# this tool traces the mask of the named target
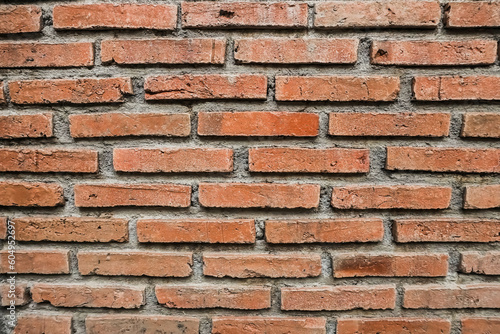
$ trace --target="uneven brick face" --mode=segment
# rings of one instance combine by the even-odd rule
[[[36,80],[14,81],[9,82],[9,86],[11,101],[16,104],[44,104],[67,103],[78,104],[123,102],[125,95],[132,94],[132,84],[130,78],[115,78],[93,79],[89,78],[87,79],[67,79],[45,80]]]
[[[4,104],[6,103],[6,99],[4,91],[4,85],[2,81],[0,81],[0,104]]]
[[[174,184],[104,184],[102,185],[80,184],[74,186],[75,198],[75,205],[78,207],[106,207],[131,206],[188,207],[191,202],[191,187],[189,186]]]
[[[12,219],[16,226],[16,239],[19,241],[42,241],[65,242],[123,242],[128,241],[128,221],[124,219],[102,218],[68,217],[56,218],[58,217],[27,217],[23,218],[16,218]]]
[[[498,185],[491,185],[473,186],[469,186],[465,187],[464,206],[465,209],[491,209],[500,207],[500,184]]]
[[[101,43],[101,59],[103,63],[108,63],[113,62],[119,64],[223,64],[225,59],[226,40],[221,39],[155,39],[151,40],[106,40]]]
[[[0,217],[0,240],[3,240],[7,238],[7,218],[5,217]]]
[[[0,257],[1,261],[0,266],[0,273],[16,272],[20,274],[69,274],[69,264],[68,259],[69,255],[69,251],[45,250],[16,250],[15,257],[15,270],[10,270],[10,266],[8,260],[10,253],[6,250],[0,252]]]
[[[471,137],[494,138],[500,138],[500,114],[492,113],[468,113],[463,115],[463,125],[461,135],[463,137]]]
[[[234,57],[237,62],[246,63],[295,64],[354,64],[357,60],[357,52],[359,41],[354,39],[304,39],[274,38],[263,38],[261,39],[240,39],[235,41],[234,48]]]
[[[492,40],[472,40],[469,41],[374,41],[371,48],[371,63],[381,65],[401,65],[418,66],[441,65],[484,65],[493,64],[497,57],[497,42]]]
[[[332,194],[332,207],[339,209],[445,209],[449,207],[451,196],[451,188],[447,187],[425,186],[413,186],[399,185],[397,186],[356,186],[334,187]]]
[[[121,286],[117,285],[111,286],[95,286],[72,284],[62,285],[35,283],[31,289],[32,297],[35,303],[47,302],[56,307],[79,307],[102,308],[117,308],[132,309],[141,307],[145,303],[144,296],[144,288],[136,286]]]
[[[177,6],[169,5],[126,4],[102,3],[102,4],[62,5],[56,5],[53,10],[54,29],[143,29],[166,30],[174,30],[176,26],[177,16]]]
[[[461,324],[462,334],[482,334],[495,333],[500,331],[500,317],[485,317],[483,318],[462,318]]]
[[[169,148],[151,149],[129,148],[119,148],[113,150],[113,166],[116,171],[127,172],[141,172],[146,173],[169,172],[231,172],[233,169],[233,150],[229,149],[189,148]]]
[[[12,334],[40,333],[47,333],[70,334],[72,333],[72,316],[66,315],[43,315],[29,314],[27,315],[20,315],[17,319],[17,323],[15,328]]]
[[[83,275],[140,276],[167,277],[189,277],[192,273],[192,253],[186,253],[135,252],[134,251],[120,252],[80,252],[78,254],[78,264],[79,272]]]
[[[396,294],[395,287],[391,285],[374,285],[370,286],[339,286],[335,287],[331,286],[321,287],[293,287],[281,288],[281,309],[289,311],[293,310],[308,311],[334,311],[360,309],[366,310],[373,309],[393,309],[395,305]]]
[[[14,115],[0,116],[0,138],[5,139],[30,138],[36,138],[53,137],[53,117],[51,113],[43,113],[45,114],[21,115]]]
[[[17,283],[13,285],[5,283],[0,284],[0,306],[9,306],[12,300],[14,301],[16,306],[20,306],[25,305],[29,303],[29,298],[27,285],[15,282]],[[12,293],[14,296],[14,298],[10,298],[12,297]]]
[[[36,207],[52,207],[64,204],[63,189],[59,184],[51,183],[23,182],[0,182],[0,206]]]
[[[143,333],[147,334],[152,333],[191,334],[198,334],[199,322],[198,318],[188,317],[153,315],[106,315],[100,316],[92,315],[86,317],[85,321],[87,334],[120,333]]]
[[[146,100],[184,100],[199,99],[203,100],[222,99],[266,99],[267,95],[267,77],[263,75],[249,75],[245,74],[237,75],[225,75],[210,74],[206,75],[183,75],[167,76],[147,77],[144,86]]]
[[[203,258],[204,267],[203,270],[204,275],[218,277],[247,278],[261,277],[280,278],[284,277],[293,278],[318,277],[321,273],[321,254],[309,254],[305,255],[292,253],[278,255],[256,254],[244,255],[246,254],[214,253],[204,253]]]
[[[500,77],[492,76],[454,76],[432,77],[420,77],[416,76],[413,82],[413,91],[416,100],[429,101],[464,100],[500,100]]]
[[[32,67],[69,67],[90,66],[94,65],[93,43],[72,43],[56,44],[34,43],[0,43],[0,67],[5,68]]]
[[[319,133],[319,117],[317,114],[297,112],[251,112],[200,112],[198,115],[198,134],[202,136],[269,136],[273,137],[277,136],[292,137],[316,137]]]
[[[445,23],[447,27],[456,28],[490,27],[500,27],[500,4],[493,1],[479,1],[475,2],[469,1],[467,2],[455,2],[447,3],[446,10]]]
[[[155,291],[158,302],[168,308],[192,309],[216,308],[250,310],[266,309],[271,307],[271,289],[266,287],[235,287],[227,286],[223,287],[219,286],[165,286],[157,285]]]
[[[252,172],[293,172],[316,173],[367,173],[369,170],[369,150],[361,149],[338,149],[340,148],[324,149],[292,148],[253,148],[249,150],[249,170]]]
[[[320,189],[320,185],[308,184],[288,184],[254,183],[199,183],[199,200],[202,207],[235,208],[314,208],[319,205]]]
[[[277,334],[281,333],[294,334],[326,334],[326,318],[313,318],[295,317],[297,318],[287,317],[233,317],[228,316],[224,317],[217,317],[212,319],[212,334],[237,334],[244,333],[250,330],[256,333],[260,333]]]
[[[412,170],[438,172],[457,172],[480,173],[500,173],[500,149],[451,148],[413,147],[387,147],[387,152],[386,169],[391,170]]]
[[[342,319],[342,318],[337,321],[337,334],[353,334],[364,333],[368,334],[375,333],[400,333],[423,334],[450,334],[451,325],[449,320],[428,318],[386,318],[374,319],[364,318]]]
[[[500,275],[500,251],[491,251],[482,253],[480,252],[462,252],[461,254],[460,271],[464,273],[468,273],[490,275]]]
[[[307,26],[308,13],[308,5],[304,3],[262,2],[231,2],[227,3],[215,2],[182,2],[182,26],[186,28],[248,28],[252,27],[257,28],[304,28]]]
[[[137,237],[139,242],[160,243],[224,243],[245,244],[254,243],[256,238],[255,223],[252,219],[227,220],[217,219],[195,219],[173,220],[150,220],[144,219],[137,222]]]
[[[405,287],[404,292],[404,301],[403,308],[416,309],[424,308],[433,309],[447,309],[476,308],[500,308],[500,284],[471,284],[469,285],[461,285],[448,287],[437,285],[409,286]]]
[[[433,277],[446,276],[448,271],[448,254],[419,254],[415,253],[397,254],[367,254],[359,253],[357,254],[343,253],[333,255],[333,267],[334,277],[338,278],[347,277],[364,277],[368,276],[395,277]]]
[[[328,76],[276,76],[276,100],[281,101],[394,101],[398,96],[400,84],[398,77],[384,77],[380,76],[376,77]]]
[[[318,3],[315,6],[315,11],[314,26],[318,28],[329,28],[333,29],[346,28],[410,28],[414,27],[423,28],[435,28],[440,21],[441,11],[440,6],[438,1],[407,1],[403,2],[397,1],[334,1]]]
[[[39,32],[42,28],[42,12],[40,7],[28,5],[20,6],[7,5],[0,7],[0,34],[9,34],[20,33]]]
[[[98,152],[93,150],[87,150],[83,149],[75,150],[49,149],[35,149],[24,148],[20,149],[0,149],[0,171],[7,172],[33,172],[37,173],[44,172],[60,172],[83,173],[96,173],[98,170]]]
[[[500,220],[486,219],[443,218],[427,219],[395,219],[394,226],[394,234],[396,242],[404,243],[409,242],[491,242],[500,241]]]
[[[102,137],[144,136],[188,137],[191,131],[190,118],[190,114],[171,114],[149,113],[140,114],[126,113],[107,113],[103,114],[91,114],[69,115],[71,136],[75,138]]]

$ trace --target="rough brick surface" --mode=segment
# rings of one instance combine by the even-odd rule
[[[161,332],[176,334],[198,334],[199,320],[193,317],[186,317],[155,315],[136,315],[132,316],[126,315],[92,315],[85,318],[86,334],[120,333],[118,332],[143,333],[163,333]]]
[[[463,125],[461,135],[463,137],[471,137],[494,138],[500,138],[500,115],[493,113],[468,113],[463,116]]]
[[[450,334],[451,325],[449,320],[434,318],[392,318],[370,319],[355,318],[353,319],[339,319],[337,323],[337,334],[378,333],[401,333],[424,334]]]
[[[468,186],[465,188],[464,205],[464,209],[487,209],[496,208],[500,207],[500,185],[483,185],[481,186]]]
[[[43,113],[45,114],[21,115],[16,115],[0,116],[0,138],[4,139],[27,138],[36,138],[53,137],[53,115],[50,113]]]
[[[52,183],[24,182],[0,182],[0,206],[37,207],[52,207],[64,204],[63,191],[62,187],[58,184]]]
[[[279,334],[277,333],[298,334],[326,334],[326,318],[311,318],[297,317],[295,318],[287,317],[218,317],[213,319],[212,334],[236,334],[243,333],[249,330],[260,333]]]
[[[461,324],[462,334],[483,334],[494,333],[500,331],[500,317],[491,317],[479,318],[475,318],[462,318]]]
[[[0,34],[5,34],[28,33],[41,31],[42,27],[42,11],[40,7],[32,5],[7,5],[0,7]]]
[[[491,275],[500,275],[500,252],[496,251],[488,252],[483,254],[479,252],[461,252],[460,272],[469,273]]]
[[[29,297],[27,285],[25,284],[18,284],[2,283],[0,286],[0,302],[1,306],[10,306],[13,300],[16,306],[20,306],[28,304],[30,299]]]
[[[13,334],[38,333],[49,333],[72,334],[72,316],[68,315],[44,315],[28,314],[26,315],[22,315],[17,318],[17,323]]]
[[[413,88],[414,95],[416,100],[429,101],[471,100],[500,100],[500,77],[492,76],[454,76],[432,77],[418,77],[414,77]]]
[[[25,251],[16,251],[15,258],[14,270],[11,270],[9,264],[9,251],[0,251],[0,257],[1,261],[0,266],[0,273],[16,272],[20,274],[69,274],[69,259],[68,261],[69,251],[43,250],[27,250]]]
[[[465,28],[496,27],[500,27],[500,4],[493,1],[468,1],[464,2],[451,2],[447,4],[446,9],[445,23],[447,27],[456,28]]]

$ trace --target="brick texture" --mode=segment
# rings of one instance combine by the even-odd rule
[[[38,32],[42,30],[42,11],[40,7],[32,5],[6,5],[0,7],[0,34],[6,34],[29,33]]]
[[[13,334],[30,333],[49,333],[72,334],[72,316],[68,315],[36,315],[28,314],[26,315],[22,315],[17,318],[17,323]]]
[[[470,28],[493,27],[500,27],[500,4],[490,1],[479,1],[477,2],[467,1],[458,3],[452,2],[447,4],[445,20],[446,26],[452,28]]]
[[[371,333],[402,333],[406,332],[414,334],[450,334],[451,326],[450,321],[442,319],[425,318],[393,318],[367,319],[356,318],[352,319],[339,319],[337,323],[337,334],[344,334]]]
[[[487,253],[473,252],[461,252],[460,272],[469,273],[491,275],[500,275],[500,252],[496,251],[486,252]]]
[[[213,319],[213,334],[231,334],[244,333],[249,327],[252,330],[263,333],[314,334],[326,334],[326,318],[308,318],[300,317],[294,318],[288,317],[286,318],[278,317],[218,317]]]
[[[9,251],[0,251],[0,257],[1,261],[0,268],[0,273],[16,272],[20,274],[69,274],[69,268],[68,251],[32,250],[27,251],[17,251],[15,255],[16,257],[15,269],[11,271],[9,264]]]
[[[199,319],[191,317],[182,317],[155,315],[154,316],[144,315],[127,316],[119,315],[110,315],[106,316],[92,315],[85,318],[86,329],[86,333],[91,334],[112,333],[117,331],[138,333],[159,332],[197,334],[199,326]]]
[[[496,208],[500,207],[500,185],[483,185],[481,186],[466,186],[464,194],[464,209],[487,209]]]
[[[0,138],[3,139],[32,138],[36,138],[53,137],[53,116],[50,112],[45,114],[23,115],[0,116]]]
[[[0,182],[0,206],[37,207],[52,207],[64,204],[63,191],[62,187],[58,184],[52,183],[24,182]]]
[[[500,95],[499,91],[500,85],[500,77],[492,76],[445,76],[441,77],[414,77],[413,90],[416,100],[427,101],[442,101],[465,100],[500,100]]]

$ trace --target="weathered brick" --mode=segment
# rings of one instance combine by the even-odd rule
[[[61,5],[56,5],[53,10],[53,24],[55,29],[142,29],[165,30],[174,30],[176,26],[177,16],[177,6],[173,5],[161,4],[143,4],[95,3],[97,4]]]
[[[101,114],[91,114],[69,115],[71,136],[75,138],[100,137],[144,136],[188,137],[191,130],[190,119],[190,115],[185,113],[179,114],[171,114],[149,113],[140,114],[134,113],[105,113]]]
[[[256,238],[255,223],[252,219],[225,220],[219,219],[194,219],[172,220],[158,220],[140,219],[137,223],[137,236],[139,242],[162,243],[228,243],[243,244],[254,243]]]
[[[500,317],[485,317],[483,318],[462,318],[461,323],[461,334],[491,334],[495,333],[500,332]]]
[[[426,334],[450,334],[451,325],[449,320],[433,318],[402,318],[381,318],[377,319],[365,318],[354,318],[346,319],[340,318],[337,322],[337,334],[356,334],[363,333],[367,334],[384,333],[388,334],[391,333]]]
[[[465,187],[464,206],[465,209],[491,209],[500,207],[500,184],[496,185],[487,185],[469,186]]]
[[[200,112],[198,115],[198,134],[201,136],[271,136],[300,137],[316,137],[319,133],[319,118],[318,114],[298,112],[251,112]]]
[[[0,240],[5,240],[7,237],[7,230],[8,232],[7,223],[7,218],[5,217],[0,217]]]
[[[368,310],[371,309],[394,309],[395,305],[396,293],[395,286],[391,285],[374,285],[370,286],[336,286],[314,287],[293,287],[281,288],[281,309],[288,311],[296,310],[301,311],[334,311],[358,309]]]
[[[415,77],[413,83],[413,89],[415,100],[430,101],[465,100],[500,100],[500,77],[492,76],[437,76],[435,77]]]
[[[14,81],[9,82],[9,86],[11,101],[16,104],[44,104],[67,103],[79,104],[98,103],[115,103],[124,101],[124,95],[133,94],[132,82],[130,78],[110,78],[96,79],[87,78],[83,79],[70,79],[36,80]]]
[[[500,27],[500,3],[493,1],[467,1],[465,2],[450,2],[446,4],[445,18],[444,20],[447,27],[455,28],[492,27]]]
[[[273,254],[252,254],[210,253],[203,254],[203,261],[204,265],[203,270],[204,275],[218,277],[247,278],[261,277],[280,278],[284,277],[289,278],[295,278],[316,277],[321,274],[321,254],[306,254],[308,255],[294,253],[277,255]]]
[[[399,92],[400,82],[398,77],[373,76],[369,77],[335,76],[276,76],[276,100],[281,101],[395,101]]]
[[[238,317],[227,316],[223,317],[215,317],[212,321],[212,334],[237,334],[246,333],[250,330],[256,333],[278,334],[282,333],[293,334],[326,334],[326,318],[320,317],[261,317]]]
[[[42,31],[42,12],[40,7],[29,5],[6,5],[4,6],[0,6],[0,34],[25,33]]]
[[[500,275],[500,251],[492,251],[483,253],[475,251],[469,252],[461,252],[460,271],[464,273],[469,273],[489,275]]]
[[[20,306],[25,305],[29,303],[29,297],[27,285],[16,282],[15,284],[4,283],[0,284],[0,306],[7,306],[11,305],[11,301],[14,301],[15,306]]]
[[[237,208],[314,208],[319,205],[320,191],[320,186],[313,184],[246,183],[199,183],[199,200],[202,207]]]
[[[140,172],[144,173],[173,172],[229,172],[233,171],[233,149],[201,148],[160,148],[156,149],[138,148],[115,148],[113,151],[113,166],[116,171],[125,172]]]
[[[146,100],[181,100],[200,99],[204,100],[221,99],[266,99],[267,95],[267,77],[263,75],[239,74],[241,75],[228,75],[209,74],[205,75],[182,75],[147,77],[144,84]]]
[[[449,135],[450,121],[450,113],[412,113],[408,112],[394,113],[365,113],[348,112],[344,113],[329,113],[329,135],[336,136],[392,136],[415,137],[443,137]]]
[[[223,64],[225,59],[226,40],[220,39],[206,39],[163,39],[141,40],[106,40],[101,43],[101,59],[103,63],[108,63],[113,62],[119,64]]]
[[[158,302],[168,308],[191,309],[217,308],[232,309],[244,309],[253,310],[270,308],[271,304],[271,289],[266,287],[243,287],[239,286],[235,287],[227,286],[222,287],[218,286],[208,286],[204,285],[196,286],[160,286],[156,285],[155,291]]]
[[[500,138],[500,114],[492,113],[468,113],[463,115],[463,125],[461,133],[461,137],[472,137],[495,138]]]
[[[51,183],[23,182],[10,182],[0,182],[0,206],[38,207],[52,207],[64,204],[63,189],[59,184]]]
[[[7,101],[6,100],[4,89],[4,84],[1,80],[0,83],[0,105],[5,104],[6,104]]]
[[[199,323],[199,319],[191,317],[183,316],[144,315],[91,315],[86,317],[85,321],[87,334],[101,334],[138,333],[159,333],[182,334],[198,334]]]
[[[316,173],[368,173],[370,165],[369,154],[369,150],[363,149],[344,149],[340,148],[320,149],[298,148],[293,147],[289,148],[253,148],[249,149],[249,170],[252,172],[293,172]]]
[[[45,114],[21,115],[12,115],[0,116],[0,138],[5,139],[28,138],[34,138],[53,137],[53,115],[50,113],[43,113]]]
[[[22,314],[17,318],[17,322],[13,332],[13,334],[26,334],[30,333],[37,334],[51,333],[64,334],[72,334],[72,315],[66,315]]]
[[[393,186],[355,186],[333,187],[331,206],[338,209],[445,209],[449,207],[451,196],[451,187],[404,185],[395,185]]]
[[[88,67],[94,65],[93,43],[62,43],[58,44],[36,43],[0,43],[0,67],[5,68],[32,67]]]
[[[191,202],[191,186],[172,184],[135,184],[78,184],[74,186],[75,198],[75,205],[78,207],[105,207],[128,206],[153,206],[176,207],[189,207]]]
[[[16,250],[15,255],[15,259],[14,270],[10,270],[9,258],[10,252],[6,250],[0,252],[0,273],[16,272],[20,274],[69,274],[69,251],[49,250]]]
[[[235,41],[234,48],[234,57],[237,62],[244,63],[295,64],[354,64],[357,60],[357,52],[359,41],[355,39],[311,39],[267,38],[239,39]]]

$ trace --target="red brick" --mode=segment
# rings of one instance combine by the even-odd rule
[[[181,316],[146,315],[91,315],[86,317],[85,321],[87,334],[101,334],[106,333],[110,334],[127,333],[161,333],[184,334],[198,334],[199,323],[199,319],[191,317]]]
[[[370,165],[369,154],[369,150],[363,149],[344,149],[340,148],[320,149],[315,149],[291,147],[292,148],[253,148],[249,149],[249,170],[252,172],[293,172],[316,173],[368,173]]]
[[[172,220],[156,220],[140,219],[137,223],[137,234],[139,242],[162,243],[226,243],[245,244],[254,243],[256,238],[255,223],[252,219],[225,220],[219,219],[194,219]]]
[[[281,288],[281,309],[288,311],[294,310],[303,311],[335,311],[359,309],[367,310],[372,309],[394,309],[395,305],[396,293],[395,286],[391,285],[374,285],[370,286],[336,286],[314,287],[295,287]]]
[[[196,286],[174,286],[170,285],[166,286],[157,285],[155,291],[158,302],[168,308],[189,309],[217,308],[232,309],[244,309],[253,310],[270,308],[271,304],[271,289],[266,287],[252,287],[208,286],[204,285]]]
[[[36,149],[22,148],[20,149],[0,149],[0,171],[5,172],[32,172],[36,173],[47,172],[93,173],[98,173],[98,152],[93,150],[79,149],[72,150],[62,149]]]
[[[247,333],[251,331],[255,333],[280,334],[280,333],[295,334],[326,334],[326,318],[298,317],[238,317],[226,316],[224,317],[215,317],[212,321],[212,334],[236,334]]]
[[[144,84],[146,100],[180,100],[199,99],[203,100],[222,99],[266,99],[267,95],[267,77],[263,75],[252,75],[248,74],[232,75],[225,75],[209,74],[207,75],[182,75],[147,77]]]
[[[47,250],[16,250],[15,255],[15,269],[11,271],[8,257],[10,253],[6,250],[0,251],[0,257],[1,261],[0,266],[0,273],[16,272],[20,274],[69,274],[69,251]]]
[[[300,137],[316,137],[319,133],[319,118],[318,114],[298,112],[251,112],[200,112],[198,115],[198,135],[203,136],[275,136]]]
[[[332,207],[339,209],[445,209],[449,207],[451,196],[451,188],[447,187],[427,186],[401,185],[395,185],[393,186],[356,186],[334,187],[332,194]]]
[[[127,172],[141,172],[145,173],[172,172],[229,172],[233,171],[233,149],[199,148],[160,148],[156,149],[126,148],[115,148],[113,151],[113,166],[116,171]]]
[[[80,104],[95,103],[115,103],[124,101],[124,95],[133,94],[132,84],[130,78],[112,78],[94,79],[88,78],[86,79],[65,79],[43,80],[37,80],[15,81],[9,82],[9,86],[11,101],[16,104],[43,104],[66,103]]]
[[[199,183],[199,200],[202,207],[237,208],[313,208],[318,207],[320,195],[320,186],[313,184],[246,183]]]
[[[91,286],[87,284],[67,284],[63,285],[35,283],[31,289],[32,296],[34,303],[40,303],[47,302],[56,307],[80,307],[103,308],[119,308],[132,309],[141,307],[145,302],[144,292],[146,288],[135,286],[122,286],[118,285],[108,286]]]
[[[470,285],[456,285],[452,286],[432,285],[408,286],[404,288],[404,298],[403,307],[411,309],[427,308],[430,309],[451,309],[474,308],[500,308],[500,284],[472,284]]]
[[[485,317],[483,318],[462,318],[461,323],[462,334],[491,334],[500,332],[500,317]]]
[[[226,40],[221,39],[155,39],[151,40],[106,40],[101,43],[101,59],[103,63],[107,63],[114,62],[118,64],[223,64],[225,59]]]
[[[495,138],[500,138],[500,114],[492,113],[468,113],[463,115],[463,125],[461,135],[463,137],[472,137]]]
[[[83,217],[26,217],[22,218],[16,218],[12,219],[16,227],[16,239],[19,241],[42,241],[65,242],[123,242],[128,241],[128,221],[125,219],[101,218]]]
[[[0,206],[40,207],[52,207],[64,204],[63,189],[59,184],[51,183],[23,182],[0,182]]]
[[[314,26],[317,28],[330,28],[334,29],[351,28],[434,28],[440,23],[441,12],[439,1],[407,1],[403,2],[397,1],[332,1],[330,2],[323,2],[315,4],[315,15]]]
[[[395,101],[398,95],[400,83],[398,77],[385,77],[381,76],[363,77],[341,76],[276,76],[276,100],[281,101]]]
[[[440,172],[456,172],[479,173],[500,173],[500,149],[451,148],[439,147],[387,147],[387,152],[386,169],[391,170],[410,170]]]
[[[29,298],[27,285],[16,282],[14,285],[8,283],[0,284],[0,302],[1,306],[10,306],[13,300],[16,306],[20,306],[25,305],[29,303]]]
[[[5,68],[30,67],[69,67],[90,66],[94,65],[93,43],[64,43],[58,44],[36,43],[0,43],[0,67]]]
[[[237,62],[246,63],[297,64],[354,64],[357,60],[357,52],[359,41],[355,39],[311,39],[269,38],[260,38],[258,39],[239,39],[235,41],[234,52],[234,57]]]
[[[177,22],[177,6],[173,5],[125,4],[116,4],[112,3],[106,4],[103,3],[99,4],[61,5],[56,5],[53,10],[53,24],[55,29],[142,29],[165,30],[175,30]]]
[[[404,243],[409,242],[489,242],[500,241],[500,220],[482,219],[444,218],[418,219],[396,219],[394,223],[394,234],[396,242]]]
[[[116,252],[84,252],[80,251],[78,254],[78,264],[79,272],[83,275],[131,276],[175,277],[189,277],[192,273],[192,253],[177,253],[122,251]]]
[[[365,277],[369,276],[392,277],[433,277],[446,276],[448,271],[448,254],[433,254],[415,253],[393,254],[387,253],[383,254],[369,253],[341,253],[333,255],[333,267],[334,277],[338,278],[349,277]]]
[[[500,4],[494,1],[470,1],[466,2],[455,2],[447,3],[446,6],[445,19],[444,19],[446,27],[459,28],[486,27],[500,27]]]
[[[492,64],[496,61],[497,55],[497,41],[491,40],[440,41],[402,41],[395,40],[391,41],[374,41],[371,48],[371,63],[381,65],[397,65],[420,66],[443,65],[487,65]]]
[[[469,186],[465,187],[464,206],[465,209],[489,209],[496,208],[500,207],[500,184],[496,185],[491,185]]]
[[[43,334],[43,333],[72,334],[72,315],[59,315],[27,314],[23,314],[18,317],[16,326],[14,330],[13,334],[26,334],[31,333],[35,334],[39,333]]]
[[[489,275],[500,275],[500,251],[491,251],[483,253],[479,252],[461,252],[461,256],[460,271],[464,273],[469,273]]]
[[[152,136],[185,137],[189,136],[191,130],[190,119],[190,115],[185,113],[179,114],[171,114],[149,113],[140,114],[128,113],[105,113],[101,114],[91,114],[69,115],[71,136],[75,138],[100,137],[144,136]]]
[[[45,114],[21,115],[14,115],[0,116],[0,138],[5,139],[28,138],[34,138],[53,137],[53,117],[51,113],[43,113]]]
[[[5,217],[0,217],[0,240],[3,240],[7,239],[7,218]]]
[[[262,2],[207,2],[190,2],[186,1],[181,3],[182,15],[182,24],[184,28],[249,28],[253,27],[258,28],[303,28],[307,27],[308,13],[308,5],[304,3]]]
[[[6,5],[0,7],[0,34],[22,33],[37,32],[42,31],[42,12],[40,7],[28,5]]]
[[[0,105],[2,104],[6,104],[6,99],[4,91],[4,84],[1,80],[0,82]]]
[[[294,253],[277,255],[271,254],[253,254],[205,253],[203,256],[204,267],[203,272],[205,276],[243,278],[265,277],[276,278],[295,278],[316,277],[321,274],[321,254],[308,254],[306,255]]]
[[[384,227],[381,219],[339,219],[312,219],[290,220],[267,220],[265,224],[265,229],[266,241],[269,243],[289,243],[293,244],[316,243],[335,243],[358,242],[373,242],[382,241],[384,233]]]
[[[81,184],[75,185],[74,189],[75,193],[75,205],[78,207],[106,207],[129,206],[152,206],[175,207],[189,207],[191,200],[191,187],[189,186],[174,184],[136,184],[101,184],[103,185]]]
[[[413,83],[413,91],[416,100],[429,101],[465,100],[500,100],[500,77],[490,76],[444,76],[440,77],[415,77]]]
[[[449,135],[450,121],[450,113],[413,113],[409,112],[393,113],[367,113],[347,112],[345,113],[330,113],[329,118],[329,134],[333,136],[392,136],[415,137],[443,137]]]
[[[377,333],[382,334],[396,333],[421,334],[450,334],[451,325],[449,320],[433,318],[404,318],[381,318],[377,319],[363,318],[338,319],[337,324],[337,334],[357,334],[361,333],[366,334],[373,334]]]

